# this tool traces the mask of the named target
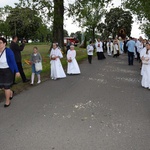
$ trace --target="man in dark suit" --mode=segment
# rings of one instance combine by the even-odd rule
[[[21,42],[23,43],[19,46],[17,42],[18,41],[18,37],[17,36],[13,36],[12,39],[12,41],[10,45],[10,49],[14,52],[15,58],[18,68],[19,71],[23,82],[26,83],[24,82],[29,82],[30,80],[26,78],[25,74],[23,70],[22,64],[21,51],[23,51],[25,46],[25,40]],[[15,83],[15,75],[14,77],[14,85]]]

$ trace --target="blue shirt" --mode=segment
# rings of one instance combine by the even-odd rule
[[[9,67],[14,74],[15,71],[15,73],[19,72],[18,69],[15,59],[13,51],[9,48],[6,48],[6,59]]]
[[[128,47],[128,51],[130,52],[134,52],[135,50],[135,45],[136,45],[135,41],[131,40],[127,42],[126,46]]]

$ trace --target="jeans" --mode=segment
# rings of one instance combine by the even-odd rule
[[[128,65],[133,65],[134,56],[134,52],[129,52],[128,50]]]

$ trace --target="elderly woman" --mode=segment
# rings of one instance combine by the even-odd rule
[[[15,60],[14,55],[11,49],[7,48],[6,47],[7,42],[5,38],[1,37],[0,38],[0,88],[3,89],[4,89],[5,93],[6,101],[4,105],[4,107],[9,107],[10,105],[10,101],[13,97],[14,92],[11,90],[10,89],[10,88],[13,83],[13,77],[15,72],[16,74],[16,76],[20,76],[20,74],[17,67]]]
[[[67,53],[67,57],[68,65],[67,70],[67,74],[80,74],[80,70],[78,64],[76,60],[76,51],[74,50],[74,46],[72,45],[71,44],[70,48]]]

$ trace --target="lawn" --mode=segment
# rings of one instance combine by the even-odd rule
[[[30,59],[30,55],[31,55],[33,51],[33,47],[37,47],[42,57],[43,61],[42,60],[43,68],[43,69],[41,73],[41,80],[44,81],[45,81],[50,78],[50,61],[49,56],[50,44],[46,43],[34,43],[30,44],[26,44],[24,51],[22,51],[22,63],[24,70],[25,73],[28,79],[29,78],[30,80],[31,72],[31,67],[28,63],[28,62]],[[30,83],[22,83],[21,77],[16,79],[17,84],[13,86],[13,90],[16,92],[14,93],[18,93],[29,88],[30,87]],[[80,48],[79,47],[75,47],[77,53],[77,57],[76,58],[79,63],[83,60],[87,58],[87,56],[86,49]],[[63,67],[66,68],[67,64],[66,58],[66,54],[64,52],[63,54],[64,58],[62,59],[61,60]],[[1,98],[3,92],[1,90],[0,92],[0,100]],[[35,80],[36,82],[36,77]]]

